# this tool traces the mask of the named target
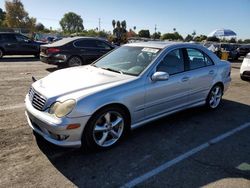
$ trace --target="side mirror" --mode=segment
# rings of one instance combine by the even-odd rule
[[[166,72],[155,72],[151,77],[152,81],[164,81],[169,79],[169,74]]]

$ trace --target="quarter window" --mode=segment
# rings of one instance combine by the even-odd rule
[[[189,60],[189,69],[191,70],[204,67],[207,66],[213,65],[214,64],[212,60],[206,55],[202,52],[196,49],[190,49],[192,48],[188,49],[187,48],[187,53]]]
[[[96,41],[97,48],[100,48],[109,50],[112,48],[104,42],[102,41]]]
[[[157,67],[157,71],[167,72],[167,73],[171,75],[176,74],[182,72],[184,72],[184,62],[182,53],[181,49],[176,49],[178,50],[174,50],[167,54],[163,60]]]

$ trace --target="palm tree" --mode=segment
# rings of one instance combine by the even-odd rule
[[[136,30],[136,26],[134,26],[133,29]]]
[[[126,21],[125,20],[121,22],[121,25],[123,29],[126,29]]]
[[[113,28],[115,28],[116,22],[115,20],[112,20],[112,24]]]
[[[117,21],[116,26],[117,24],[117,28],[120,28],[121,26],[120,21]]]
[[[173,28],[173,31],[176,32],[176,28]]]

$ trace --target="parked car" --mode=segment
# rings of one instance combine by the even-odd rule
[[[101,58],[93,64],[79,67],[58,70],[39,80],[33,83],[25,99],[27,120],[31,128],[50,142],[59,146],[74,147],[82,145],[86,146],[92,149],[104,149],[109,148],[118,143],[129,129],[133,129],[149,122],[178,111],[197,106],[204,105],[211,109],[216,109],[221,102],[222,96],[227,89],[231,80],[230,76],[231,68],[230,63],[226,61],[222,61],[213,53],[200,45],[184,43],[145,42],[127,44],[115,50]]]
[[[242,80],[250,80],[250,53],[248,53],[245,58],[244,58],[242,63],[241,66],[240,71],[240,75]]]
[[[25,36],[18,33],[5,32],[1,32],[0,35],[0,58],[1,58],[5,55],[33,55],[37,57],[39,57],[40,47],[41,44],[45,44],[46,43],[42,43],[36,42],[32,40]]]
[[[247,45],[242,45],[238,48],[237,49],[237,50],[239,54],[239,56],[244,56],[245,57],[250,51],[250,44],[245,44]]]
[[[240,47],[241,46],[237,44],[223,43],[220,45],[220,48],[229,52],[229,54],[228,58],[233,60],[237,60],[240,56],[238,50],[236,49]]]
[[[97,38],[89,37],[72,37],[68,38],[65,38],[51,44],[49,44],[41,46],[40,60],[45,63],[57,65],[60,67],[64,67],[67,66],[69,67],[82,65],[89,64],[108,52],[115,48],[112,44],[105,40]]]

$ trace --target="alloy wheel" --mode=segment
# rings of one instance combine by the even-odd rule
[[[109,111],[99,117],[95,123],[93,131],[93,137],[96,144],[101,147],[108,147],[114,144],[118,141],[122,134],[124,129],[124,121],[123,117],[119,112],[113,111]]]
[[[210,94],[209,102],[209,106],[214,109],[214,108],[218,107],[219,103],[220,104],[222,96],[222,90],[220,86],[215,86],[212,90]]]

